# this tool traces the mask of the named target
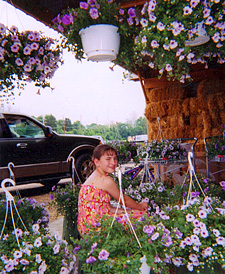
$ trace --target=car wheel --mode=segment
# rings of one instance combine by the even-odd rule
[[[75,182],[81,182],[83,183],[91,174],[94,170],[94,166],[91,158],[92,154],[90,153],[86,153],[81,155],[77,158],[77,160],[75,156],[75,165],[76,169],[75,174]]]

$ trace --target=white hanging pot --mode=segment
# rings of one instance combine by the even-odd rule
[[[185,45],[188,46],[198,46],[203,44],[209,41],[210,39],[210,37],[208,36],[206,31],[204,27],[202,22],[198,23],[197,24],[197,33],[196,31],[197,37],[195,39],[191,39],[185,42]]]
[[[145,255],[140,259],[142,264],[143,265],[141,265],[139,274],[150,274],[151,273],[151,269],[150,268],[147,264],[146,262],[146,258]]]
[[[111,61],[115,60],[119,51],[120,40],[120,36],[118,32],[118,27],[116,26],[104,24],[99,24],[95,25],[92,25],[84,29],[81,29],[79,33],[80,34],[83,47],[85,53],[86,53],[88,61],[89,60],[98,62],[105,61]]]

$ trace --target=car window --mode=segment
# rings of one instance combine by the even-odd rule
[[[45,137],[45,135],[41,127],[34,123],[30,120],[23,117],[13,117],[11,116],[10,118],[6,118],[10,130],[13,138],[41,138]]]

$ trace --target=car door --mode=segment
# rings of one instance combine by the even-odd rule
[[[10,161],[10,156],[8,152],[9,145],[9,141],[8,140],[11,136],[7,123],[1,113],[0,115],[0,178],[1,180],[7,177],[9,177],[8,164]]]
[[[16,177],[44,176],[48,174],[55,173],[60,171],[60,166],[57,160],[58,148],[54,145],[54,141],[46,135],[43,127],[34,121],[25,116],[16,115],[8,114],[3,114],[6,119],[12,136],[12,138],[8,139],[9,144],[8,151],[8,157],[10,161],[15,165],[16,169]]]

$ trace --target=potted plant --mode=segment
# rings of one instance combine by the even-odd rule
[[[63,273],[71,273],[74,268],[75,261],[75,257],[68,252],[67,243],[66,241],[62,241],[58,235],[51,236],[50,234],[42,234],[39,230],[39,225],[35,223],[32,227],[32,232],[23,231],[22,229],[16,229],[16,233],[19,239],[19,247],[13,231],[3,235],[3,238],[0,242],[0,265],[1,273],[25,273],[29,274],[42,273],[52,273],[56,274]]]
[[[206,151],[207,149],[206,153],[209,158],[219,162],[223,161],[224,163],[225,159],[225,143],[224,132],[221,136],[221,134],[218,136],[214,136],[207,138],[210,140],[207,142]]]
[[[68,241],[67,242],[71,243],[70,239],[71,237],[76,238],[74,239],[79,238],[79,233],[77,229],[78,204],[78,198],[80,187],[79,185],[73,186],[73,184],[68,184],[63,187],[58,186],[57,188],[53,187],[53,191],[50,195],[51,202],[52,201],[49,206],[53,206],[57,209],[57,213],[62,215],[64,216],[63,225],[63,238]]]
[[[139,158],[137,154],[138,145],[134,142],[122,141],[123,142],[115,141],[117,142],[108,143],[117,150],[117,156],[119,164],[124,164],[129,162],[132,161],[136,163],[140,162],[139,161]]]
[[[31,198],[17,199],[15,197],[15,204],[18,212],[13,205],[8,211],[8,214],[13,213],[13,216],[7,216],[7,221],[4,226],[6,207],[10,205],[4,200],[0,200],[0,226],[1,230],[0,241],[0,273],[25,273],[29,274],[42,273],[53,273],[57,274],[62,273],[72,273],[75,267],[75,257],[68,250],[66,241],[62,241],[60,236],[57,234],[51,236],[48,229],[49,217],[49,213],[44,203],[39,204],[36,200]],[[18,215],[19,211],[20,218]]]
[[[205,197],[204,199],[199,197],[191,199],[186,205],[166,206],[160,209],[159,207],[149,216],[146,215],[137,221],[131,220],[141,246],[138,243],[128,227],[126,214],[122,217],[118,217],[111,228],[112,218],[104,218],[99,225],[101,229],[98,227],[89,234],[80,239],[75,241],[74,253],[77,255],[81,263],[81,269],[86,273],[140,273],[139,269],[141,265],[140,258],[145,257],[148,265],[154,273],[187,273],[195,271],[199,273],[224,273],[224,269],[225,225],[224,219],[225,209],[225,203],[220,201],[216,198]]]
[[[169,80],[177,80],[183,82],[190,79],[190,66],[197,63],[204,65],[207,69],[209,61],[213,60],[220,64],[224,63],[225,52],[224,48],[224,5],[223,1],[203,1],[171,0],[167,1],[159,0],[151,0],[145,3],[141,11],[140,22],[142,28],[136,38],[135,50],[142,53],[142,58],[137,59],[137,65],[142,66],[143,60],[149,68],[158,71],[158,76],[166,75]],[[199,43],[193,43],[197,37]]]
[[[124,47],[124,43],[129,48],[129,44],[133,46],[134,44],[133,35],[136,31],[134,18],[136,14],[134,9],[132,7],[127,11],[120,9],[119,5],[112,0],[100,0],[94,1],[80,2],[80,6],[77,8],[71,8],[61,11],[63,12],[53,19],[53,27],[63,34],[64,36],[62,40],[62,47],[74,52],[77,59],[80,60],[85,57],[85,50],[83,45],[81,39],[87,35],[83,33],[87,30],[88,32],[96,28],[96,26],[100,28],[100,31],[92,36],[93,40],[89,41],[91,45],[101,39],[98,35],[106,32],[102,28],[109,25],[110,33],[109,37],[111,41],[103,45],[107,45],[110,44],[114,36],[119,43],[118,33],[121,37],[121,46]],[[115,50],[109,47],[109,53],[104,52],[104,48],[100,47],[99,49],[87,50],[87,58],[96,62],[98,54],[98,61],[108,61],[115,60],[119,50],[118,44],[117,42]],[[116,33],[112,36],[112,32],[114,29]],[[107,54],[112,56],[108,58],[107,59]],[[100,43],[105,43],[102,39]],[[106,58],[103,59],[105,54]],[[130,31],[127,31],[129,27]]]
[[[44,87],[50,86],[48,80],[52,78],[59,65],[62,61],[61,51],[59,47],[53,39],[48,37],[45,37],[40,33],[36,31],[31,31],[19,32],[17,27],[13,26],[9,29],[1,23],[0,26],[0,80],[1,96],[4,97],[7,92],[17,87],[23,88],[26,83],[33,81],[35,86]]]
[[[112,227],[111,226],[113,218],[108,218],[106,217],[102,218],[100,225],[102,229],[93,229],[89,235],[85,235],[79,240],[74,241],[75,246],[73,251],[77,256],[80,262],[81,268],[85,273],[134,273],[141,273],[140,270],[145,254],[149,254],[147,261],[153,261],[156,254],[156,248],[161,254],[165,254],[165,241],[162,226],[157,229],[160,233],[160,237],[155,245],[150,243],[148,240],[147,232],[151,222],[152,222],[152,218],[143,215],[140,221],[133,221],[133,226],[139,238],[141,246],[141,248],[131,231],[129,230],[128,223],[126,216],[122,217],[117,217]]]
[[[19,199],[15,198],[15,203],[18,211],[20,215],[24,220],[23,221],[28,230],[30,230],[33,224],[37,223],[39,226],[42,232],[44,232],[44,230],[48,228],[49,220],[49,213],[47,209],[45,204],[39,204],[35,199],[31,198],[27,198]],[[3,227],[6,211],[6,206],[7,204],[5,199],[1,199],[3,200],[0,200],[0,229],[4,228]],[[12,207],[12,210],[14,218],[15,226],[18,228],[24,228],[14,207]],[[4,231],[1,231],[7,233],[13,229],[13,225],[12,220],[10,216],[7,216],[7,220]],[[9,210],[8,215],[10,215],[11,214]],[[24,216],[27,218],[23,218]]]
[[[144,144],[139,147],[138,152],[139,156],[141,159],[145,159],[147,157],[149,160],[158,162],[162,161],[167,162],[173,162],[185,160],[187,156],[187,152],[186,152],[185,148],[183,148],[179,142],[175,141],[164,140],[160,141],[153,140],[153,141]]]

